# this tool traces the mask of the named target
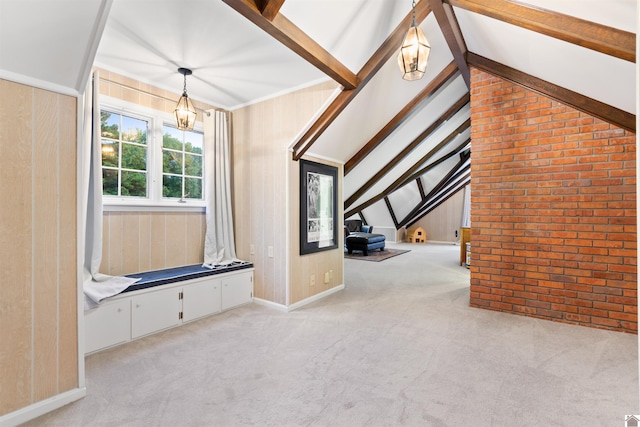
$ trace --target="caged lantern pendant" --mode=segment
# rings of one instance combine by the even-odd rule
[[[430,46],[421,28],[416,25],[415,16],[415,0],[413,0],[412,6],[413,10],[413,17],[412,24],[407,33],[402,43],[398,57],[398,63],[402,73],[402,78],[406,80],[418,80],[422,78],[426,72],[427,62],[431,47]]]
[[[191,100],[188,98],[186,86],[186,76],[192,74],[191,69],[179,68],[178,72],[184,76],[184,84],[183,93],[178,102],[174,111],[176,119],[177,126],[179,130],[192,130],[196,119],[196,111]]]

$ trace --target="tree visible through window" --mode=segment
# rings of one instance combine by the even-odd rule
[[[101,114],[102,158],[103,195],[120,196],[147,197],[147,143],[148,125],[147,121],[103,110]]]
[[[203,133],[188,131],[182,131],[169,126],[163,126],[163,146],[162,150],[163,164],[163,183],[162,194],[164,198],[198,199],[202,201],[203,161]]]

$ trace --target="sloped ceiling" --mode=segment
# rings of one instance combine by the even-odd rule
[[[81,93],[92,64],[173,92],[182,89],[182,76],[176,72],[180,66],[194,70],[188,81],[189,96],[230,111],[267,98],[330,79],[337,81],[336,99],[290,147],[295,160],[306,154],[345,163],[344,195],[346,215],[368,215],[393,227],[408,225],[469,182],[469,140],[468,73],[470,64],[537,88],[552,88],[549,95],[571,105],[579,102],[596,115],[627,128],[635,129],[636,85],[635,35],[638,25],[636,0],[527,0],[519,2],[503,0],[421,0],[416,6],[417,20],[432,46],[427,74],[421,81],[402,81],[396,63],[397,47],[411,20],[411,1],[403,0],[0,0],[0,77],[39,82]]]
[[[0,76],[37,86],[59,89],[64,92],[79,92],[83,90],[86,83],[107,17],[110,2],[102,0],[59,0],[55,1],[39,0],[0,0]]]

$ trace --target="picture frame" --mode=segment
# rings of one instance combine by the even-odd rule
[[[337,224],[337,180],[338,168],[328,165],[301,159],[300,164],[300,255],[335,249],[338,247]]]

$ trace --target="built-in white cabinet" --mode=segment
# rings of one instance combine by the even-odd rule
[[[84,320],[85,332],[85,353],[90,353],[108,347],[127,342],[131,340],[131,307],[129,299],[124,299],[105,302],[98,308],[85,312]]]
[[[180,298],[181,288],[170,288],[172,289],[152,291],[131,297],[131,337],[133,339],[165,329],[179,325],[181,323],[180,314],[182,311],[182,304]]]
[[[246,303],[247,299],[251,299],[253,290],[252,273],[243,273],[226,277],[222,279],[222,291],[221,295],[222,299],[222,310],[226,310],[237,306]]]
[[[188,322],[251,302],[253,291],[253,269],[194,279],[176,283],[154,287],[118,295],[101,304],[95,309],[85,312],[85,355]]]
[[[183,288],[183,297],[182,302],[183,312],[182,321],[187,322],[209,315],[217,313],[221,311],[221,279],[209,280],[200,283],[194,283],[193,285]],[[251,300],[245,300],[245,303]]]

